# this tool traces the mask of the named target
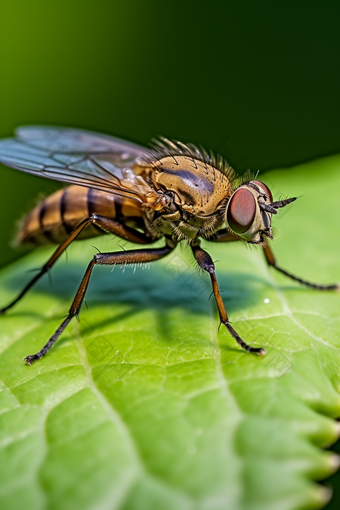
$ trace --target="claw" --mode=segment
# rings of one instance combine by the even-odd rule
[[[255,348],[251,347],[248,352],[250,352],[259,356],[263,356],[267,353],[266,352],[264,348]]]
[[[24,363],[25,361],[26,365],[30,366],[33,364],[31,363],[35,361],[36,360],[41,358],[36,354],[34,355],[30,355],[24,358]]]

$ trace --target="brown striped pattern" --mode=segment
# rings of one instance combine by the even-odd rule
[[[137,202],[130,199],[120,197],[90,188],[73,185],[57,191],[45,199],[33,209],[25,219],[18,233],[18,244],[33,242],[37,244],[60,243],[73,231],[80,222],[94,214],[121,221],[125,224],[134,227],[142,225],[143,211]],[[79,239],[93,237],[105,233],[95,225],[88,225],[80,235]]]

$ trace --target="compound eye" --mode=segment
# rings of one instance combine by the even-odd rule
[[[240,188],[235,192],[230,201],[227,214],[227,221],[230,228],[236,233],[241,234],[247,231],[251,226],[254,220],[256,211],[256,204],[255,199],[252,193],[248,190],[244,188]]]
[[[254,183],[262,188],[267,195],[271,203],[273,202],[273,197],[271,192],[267,186],[262,182],[257,180],[255,180]]]

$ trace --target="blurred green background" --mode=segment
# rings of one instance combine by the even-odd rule
[[[143,144],[158,135],[199,143],[222,154],[239,171],[282,167],[340,151],[339,121],[340,117],[340,39],[339,34],[340,2],[310,0],[260,1],[163,2],[150,0],[121,2],[109,0],[45,2],[41,0],[17,1],[2,0],[0,7],[0,137],[9,136],[17,125],[41,123],[87,128],[116,135]],[[58,184],[1,167],[1,188],[0,211],[1,233],[0,267],[23,253],[11,249],[9,243],[15,232],[15,224],[35,203],[39,194],[54,191]]]
[[[0,137],[11,135],[15,126],[27,123],[41,123],[88,128],[112,134],[145,144],[154,136],[161,135],[199,143],[224,155],[239,171],[271,168],[288,165],[340,151],[339,121],[340,115],[339,77],[340,73],[339,2],[323,2],[307,0],[277,2],[267,1],[170,2],[142,1],[61,1],[52,3],[39,0],[13,2],[2,0],[0,10]],[[8,244],[15,232],[15,224],[36,202],[39,192],[50,193],[58,184],[1,167],[1,195],[0,206],[1,238],[0,267],[22,253],[11,249]]]

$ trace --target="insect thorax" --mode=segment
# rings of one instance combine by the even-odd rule
[[[150,227],[153,231],[163,235],[171,235],[178,240],[183,239],[191,240],[198,236],[211,236],[223,223],[226,204],[232,193],[231,181],[227,173],[203,160],[184,155],[173,155],[163,157],[153,163],[150,177],[153,185],[160,193],[164,193],[169,199],[171,206],[160,211],[147,214],[150,223]]]

